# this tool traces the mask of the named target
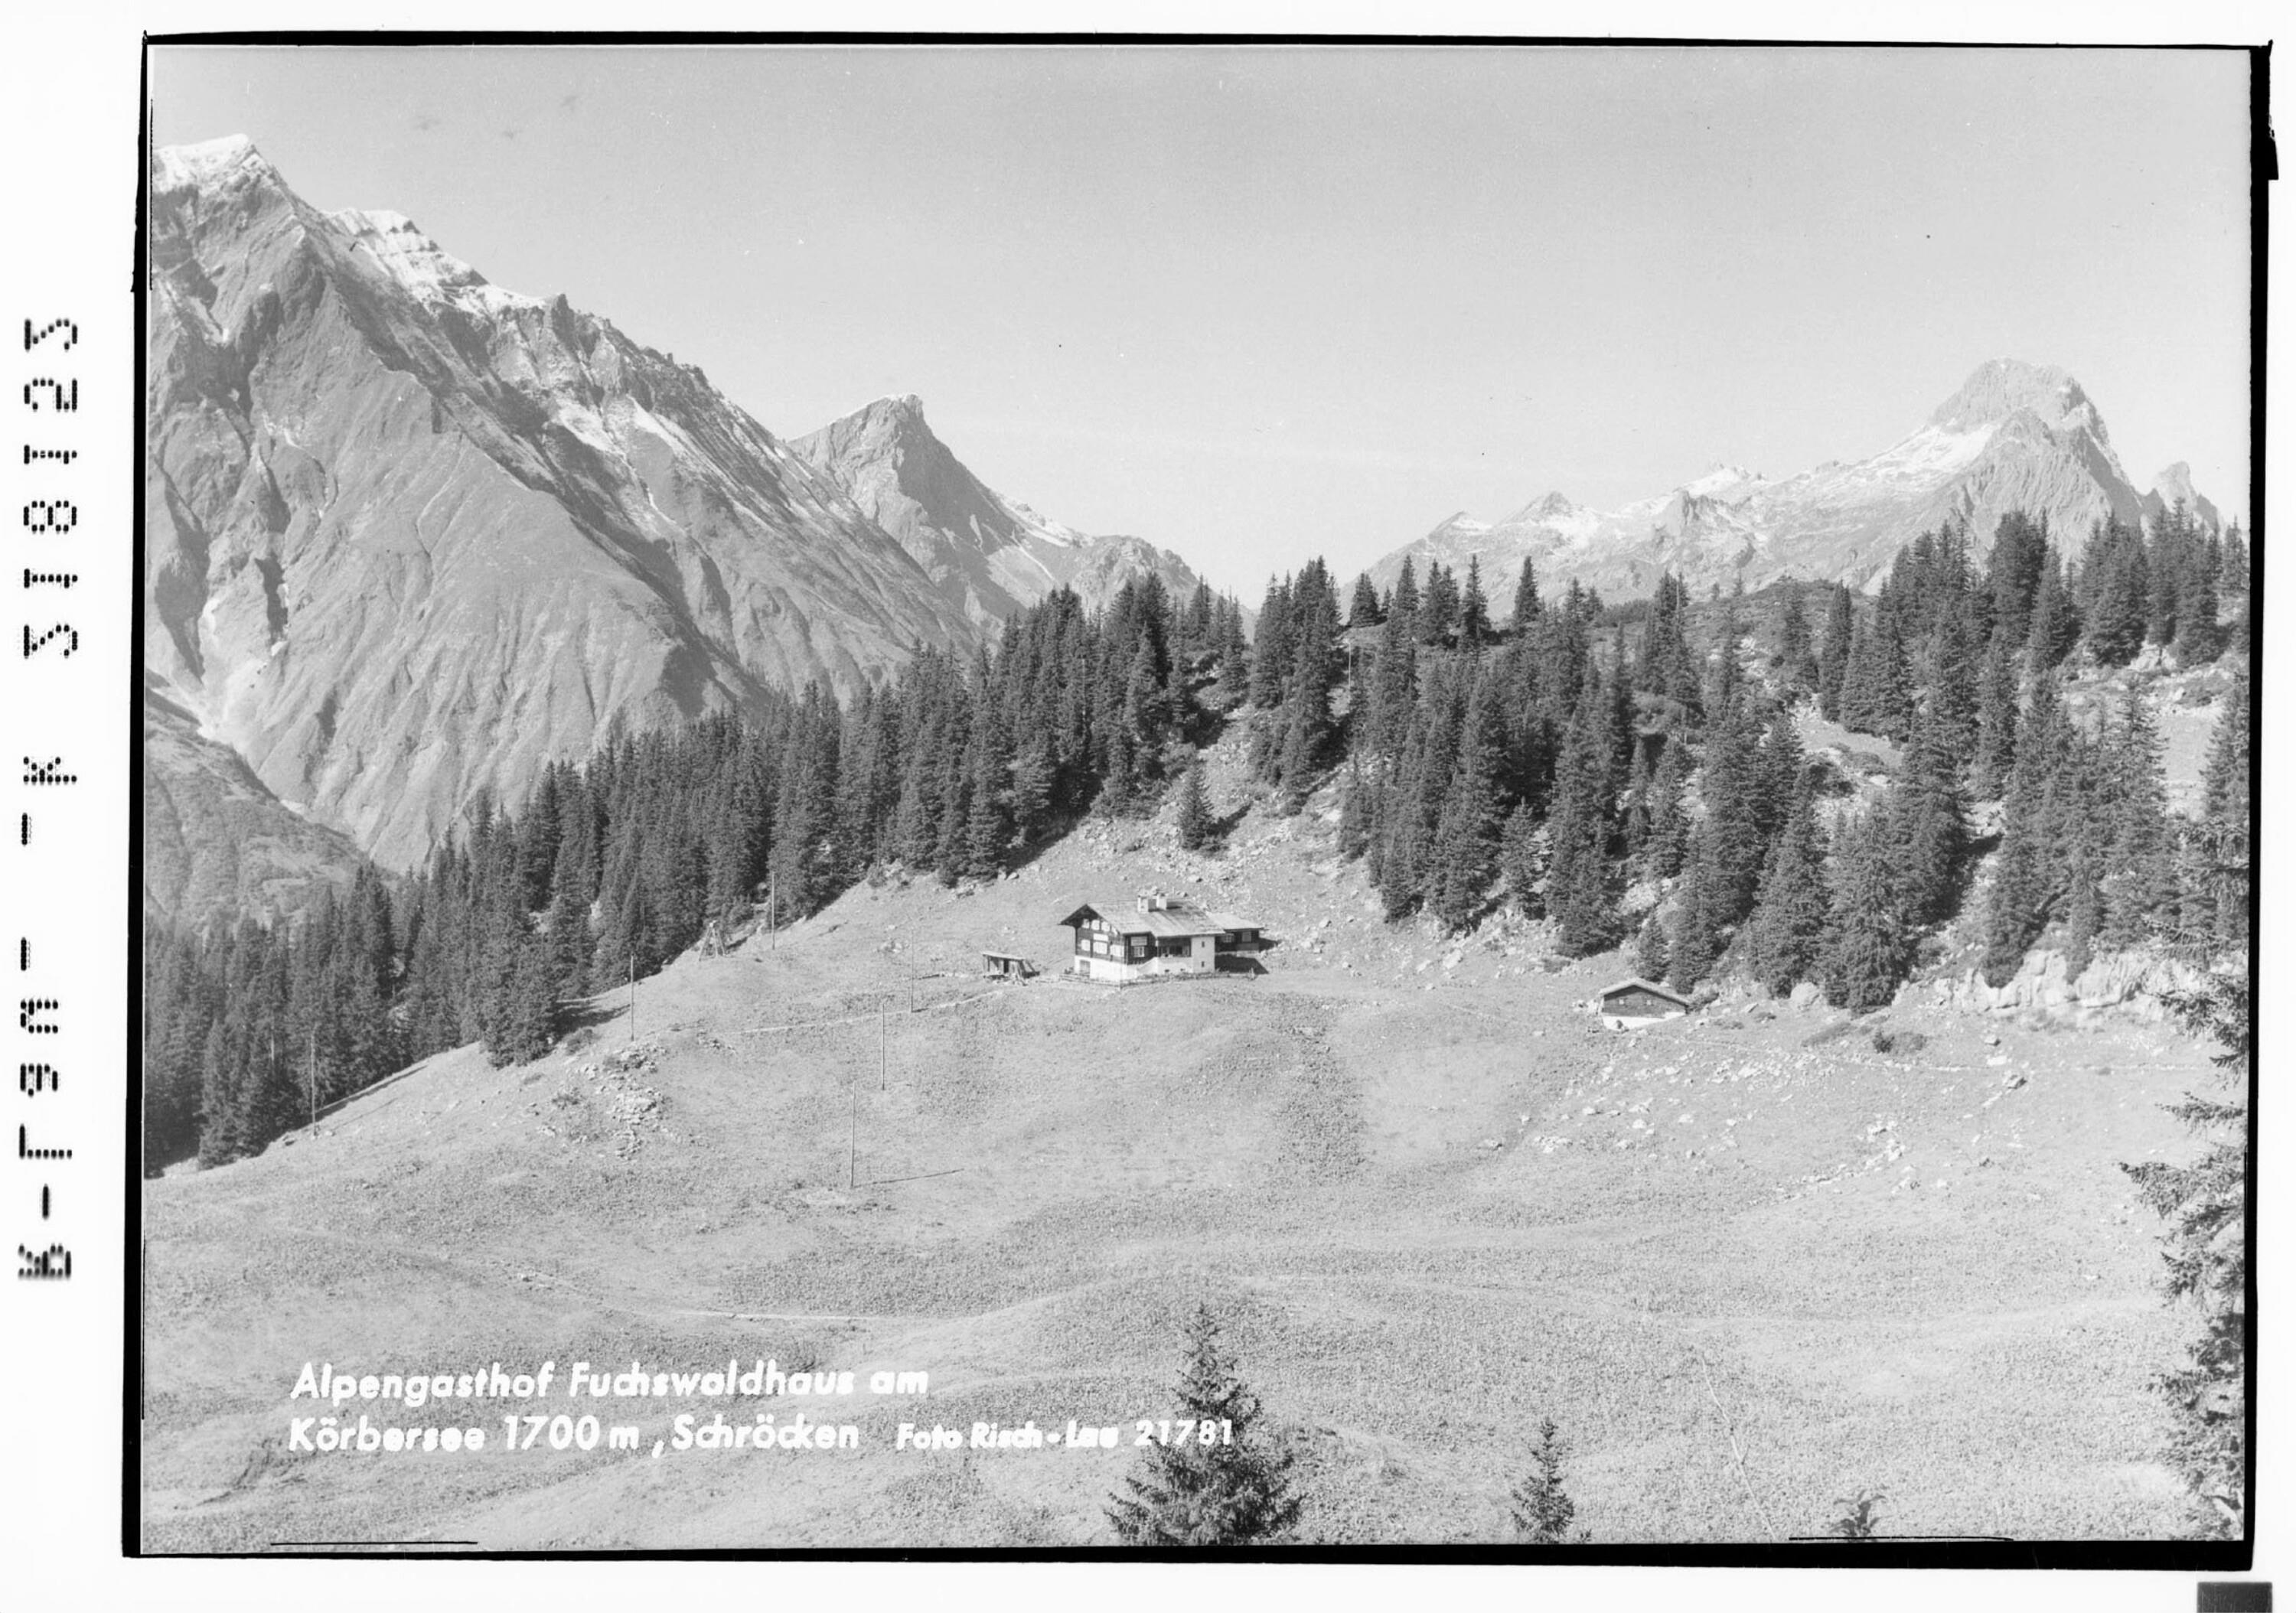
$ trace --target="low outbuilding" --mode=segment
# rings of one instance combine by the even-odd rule
[[[1607,1028],[1629,1030],[1639,1029],[1666,1019],[1685,1015],[1691,1011],[1692,1002],[1663,986],[1638,977],[1631,977],[1601,991],[1593,1005]]]

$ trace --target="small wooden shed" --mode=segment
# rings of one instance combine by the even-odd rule
[[[1602,990],[1593,1005],[1607,1028],[1613,1029],[1638,1029],[1662,1019],[1687,1014],[1693,1005],[1688,999],[1659,984],[1638,977],[1631,977]]]
[[[982,956],[985,974],[994,977],[1026,980],[1040,971],[1033,960],[1020,955],[984,951]]]

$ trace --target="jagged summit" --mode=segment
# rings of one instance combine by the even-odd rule
[[[916,394],[901,394],[875,400],[790,445],[832,479],[924,569],[948,600],[977,621],[1001,619],[1063,585],[1075,589],[1089,609],[1102,607],[1128,578],[1145,573],[1158,576],[1175,597],[1186,598],[1199,580],[1185,561],[1137,538],[1089,536],[1050,519],[986,486],[933,434]]]
[[[2218,506],[2195,488],[2189,464],[2179,460],[2157,473],[2142,503],[2146,520],[2156,522],[2181,502],[2188,515],[2206,529],[2221,533],[2226,522]]]
[[[1084,538],[983,487],[932,433],[914,394],[879,400],[797,447],[772,434],[693,367],[630,339],[602,316],[498,288],[395,209],[311,208],[242,136],[155,152],[150,222],[152,273],[145,412],[150,426],[145,654],[161,697],[191,716],[198,735],[230,748],[288,812],[343,831],[386,866],[419,864],[483,788],[502,802],[521,799],[546,764],[581,757],[616,722],[639,728],[762,702],[768,689],[880,684],[923,650],[970,651],[1007,614],[1066,584],[1093,604],[1142,574],[1193,589],[1185,564],[1136,538]]]
[[[218,187],[235,178],[258,176],[276,180],[277,173],[246,135],[234,134],[204,142],[161,147],[154,151],[155,178],[159,188]]]
[[[1551,491],[1530,504],[1508,519],[1512,521],[1550,520],[1570,515],[1579,508],[1561,491]],[[1462,512],[1452,517],[1454,520],[1464,520]]]
[[[149,229],[153,272],[146,405],[151,452],[145,656],[165,692],[291,809],[346,831],[386,866],[419,863],[482,786],[499,800],[521,799],[546,763],[584,755],[611,722],[644,727],[734,707],[815,680],[847,691],[889,675],[922,647],[965,648],[979,637],[890,536],[702,376],[558,299],[546,304],[496,288],[393,210],[312,209],[242,140],[159,152]]]
[[[1963,432],[2001,422],[2020,411],[2029,412],[2054,431],[2084,428],[2103,439],[2103,426],[2090,399],[2076,380],[2062,368],[1998,357],[1979,366],[1957,391],[1931,412],[1929,424],[1943,430]]]
[[[1696,496],[1712,496],[1734,492],[1761,483],[1764,479],[1759,473],[1738,465],[1718,462],[1701,475],[1683,486],[1677,492]]]
[[[1981,556],[2002,515],[2013,508],[2046,515],[2061,541],[2076,552],[2096,522],[2109,518],[2131,524],[2154,517],[2181,496],[2204,526],[2218,526],[2217,510],[2191,487],[2188,470],[2172,466],[2141,499],[2119,462],[2097,407],[2077,381],[2062,368],[2002,357],[1980,364],[1926,422],[1882,452],[1860,460],[1831,460],[1778,482],[1726,463],[1664,494],[1604,511],[1583,509],[1551,494],[1495,524],[1456,515],[1372,568],[1375,581],[1390,585],[1405,555],[1457,567],[1477,553],[1486,572],[1529,561],[1609,593],[1644,594],[1667,569],[1702,587],[1742,582],[1754,588],[1784,575],[1875,586],[1898,551],[1922,532],[1952,522],[1964,527]]]

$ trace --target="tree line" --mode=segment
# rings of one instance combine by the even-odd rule
[[[1870,602],[1841,585],[1784,585],[1777,601],[1696,600],[1675,577],[1622,608],[1569,580],[1551,599],[1526,561],[1498,622],[1479,567],[1405,566],[1387,591],[1359,577],[1347,607],[1321,559],[1270,583],[1250,637],[1239,602],[1205,588],[1177,603],[1153,577],[1130,583],[1096,616],[1065,589],[1016,616],[971,657],[924,651],[889,684],[840,700],[817,686],[642,734],[611,729],[587,759],[551,766],[514,811],[482,794],[422,871],[394,886],[369,872],[294,926],[145,934],[146,1156],[219,1162],[258,1150],[309,1110],[431,1052],[480,1040],[498,1063],[537,1057],[558,1034],[561,1003],[652,972],[772,892],[775,922],[813,912],[873,869],[897,864],[953,882],[1008,870],[1089,812],[1141,817],[1172,797],[1184,844],[1216,842],[1199,751],[1240,716],[1253,775],[1282,810],[1336,782],[1341,853],[1362,863],[1389,916],[1462,931],[1504,906],[1553,923],[1559,949],[1580,956],[1631,941],[1640,971],[1688,990],[1732,968],[1779,992],[1813,979],[1838,1006],[1888,1002],[1941,926],[1963,911],[1977,854],[2000,843],[1983,911],[1988,976],[2004,980],[2052,923],[2076,955],[2167,926],[2245,934],[2245,899],[2218,872],[2247,831],[2245,675],[2220,720],[2202,821],[2170,819],[2154,725],[2135,694],[2105,722],[2077,720],[2063,695],[2069,664],[2122,667],[2150,643],[2187,665],[2243,646],[2246,552],[2236,528],[2220,542],[2177,508],[2141,535],[2105,522],[2074,562],[2024,515],[2005,517],[1982,566],[1951,525],[1906,545]],[[1803,705],[1898,750],[1872,801],[1804,753],[1794,713]]]
[[[551,765],[514,811],[482,792],[423,870],[393,886],[365,869],[346,897],[324,896],[298,924],[179,933],[147,920],[144,951],[146,1162],[155,1166],[193,1154],[209,1165],[255,1152],[321,1106],[428,1053],[479,1040],[497,1064],[532,1059],[553,1044],[563,1003],[652,972],[695,944],[710,921],[739,925],[770,892],[776,922],[813,913],[872,869],[897,864],[953,882],[1007,870],[1091,809],[1125,815],[1152,810],[1218,725],[1217,707],[1245,686],[1250,654],[1240,604],[1206,588],[1177,605],[1158,578],[1130,582],[1096,615],[1065,588],[1007,622],[996,643],[967,658],[926,651],[892,682],[841,702],[817,685],[643,734],[614,727],[586,760]]]

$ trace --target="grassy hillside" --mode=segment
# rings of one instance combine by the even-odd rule
[[[644,981],[591,1005],[594,1043],[497,1070],[474,1047],[436,1057],[254,1160],[147,1184],[147,1547],[256,1549],[275,1539],[475,1539],[486,1547],[1062,1544],[1111,1540],[1101,1510],[1133,1452],[895,1453],[897,1423],[1119,1424],[1166,1412],[1185,1310],[1201,1295],[1221,1307],[1243,1373],[1300,1451],[1308,1535],[1343,1540],[1494,1540],[1542,1415],[1563,1425],[1580,1519],[1602,1540],[1751,1540],[1816,1533],[1857,1487],[1885,1490],[1885,1529],[2046,1538],[2166,1535],[2182,1525],[2147,1378],[2171,1354],[2177,1323],[2156,1299],[2154,1232],[2114,1162],[2183,1152],[2185,1138],[2157,1106],[2202,1078],[2203,1049],[2136,1019],[1991,1016],[1903,1009],[1863,1019],[1737,1000],[1637,1036],[1602,1033],[1582,1004],[1624,962],[1549,962],[1531,929],[1495,925],[1468,943],[1382,926],[1358,869],[1336,863],[1327,798],[1290,820],[1250,804],[1228,745],[1212,757],[1215,806],[1234,821],[1218,856],[1177,852],[1168,823],[1086,830],[986,888],[864,884],[801,926]],[[496,1444],[480,1455],[312,1455],[288,1451],[289,1391],[307,1358],[367,1372],[644,1362],[648,1371],[752,1357],[931,1372],[931,1395],[812,1403],[864,1429],[862,1450],[815,1455],[649,1452],[685,1402],[550,1403],[643,1425],[640,1453],[500,1451],[500,1404],[440,1405],[402,1421],[485,1423]],[[994,987],[969,974],[984,946],[1059,962],[1074,903],[1159,883],[1263,921],[1283,940],[1266,975],[1116,991],[1054,979]]]

